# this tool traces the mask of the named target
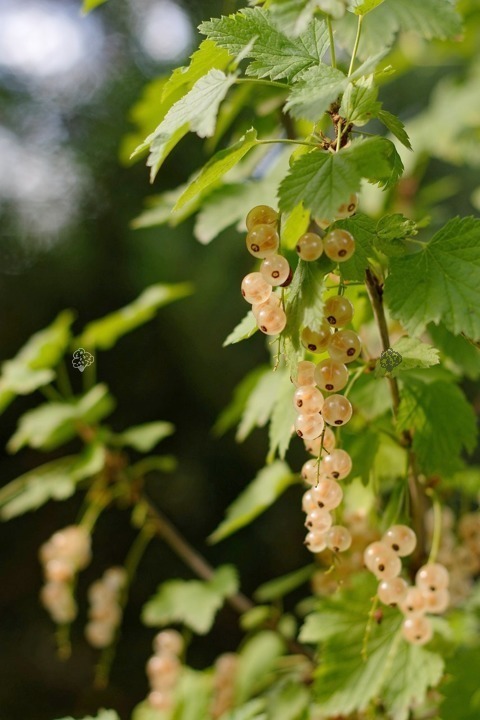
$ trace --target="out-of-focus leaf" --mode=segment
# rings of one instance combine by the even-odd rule
[[[377,361],[377,365],[375,370],[377,377],[383,377],[387,375],[390,377],[396,377],[400,375],[404,372],[416,368],[427,368],[439,364],[439,353],[437,349],[417,339],[404,336],[394,343],[392,350],[400,355],[400,363],[392,369],[391,367],[383,367],[381,358]]]
[[[89,716],[82,719],[83,720],[120,720],[118,714],[113,710],[105,710],[101,709],[95,717]],[[70,716],[68,717],[60,719],[62,720],[76,720]]]
[[[243,340],[250,338],[258,329],[256,320],[251,310],[249,310],[245,316],[237,326],[232,331],[227,337],[223,343],[223,347],[227,347],[228,345],[235,344]]]
[[[285,651],[284,642],[279,635],[272,631],[264,631],[259,633],[245,643],[240,653],[238,667],[235,679],[235,698],[239,705],[251,697],[254,693],[262,688],[269,674],[273,669],[278,659]]]
[[[258,587],[254,594],[256,599],[260,602],[268,602],[283,597],[308,581],[315,570],[315,565],[309,565],[283,576],[270,580]]]
[[[114,440],[115,444],[126,445],[135,449],[141,452],[148,452],[154,448],[159,442],[173,433],[175,429],[173,425],[169,422],[157,421],[129,428],[121,433],[114,436]]]
[[[82,12],[86,14],[90,12],[101,5],[108,1],[106,0],[83,0],[82,11]],[[106,717],[105,720],[107,720]]]

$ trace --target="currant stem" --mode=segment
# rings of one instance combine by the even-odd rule
[[[359,15],[358,19],[357,30],[355,41],[348,73],[348,78],[352,75],[354,64],[356,57],[359,45],[361,34],[363,16]]]
[[[433,534],[431,547],[427,563],[435,563],[441,543],[442,519],[442,508],[437,496],[431,489],[427,489],[426,494],[432,499],[433,507]]]
[[[368,617],[368,619],[363,638],[362,645],[361,656],[364,662],[366,662],[368,658],[368,643],[371,633],[376,612],[379,602],[378,594],[372,598],[372,602]]]
[[[336,55],[335,46],[332,27],[331,20],[330,16],[327,16],[327,25],[329,36],[331,63],[332,67],[335,68],[337,67],[336,60]]]

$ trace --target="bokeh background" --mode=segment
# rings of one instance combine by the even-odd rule
[[[239,380],[267,356],[262,338],[224,350],[221,346],[226,335],[245,312],[237,286],[251,265],[238,234],[231,229],[205,248],[193,240],[191,220],[177,228],[131,229],[131,222],[142,209],[145,197],[152,193],[143,161],[130,167],[119,161],[123,137],[131,128],[128,112],[147,82],[185,62],[199,41],[195,26],[206,17],[231,11],[242,3],[201,0],[112,0],[87,17],[81,17],[78,0],[0,0],[0,360],[12,357],[31,334],[47,325],[63,307],[73,308],[77,315],[76,328],[131,301],[150,283],[190,280],[196,294],[160,311],[156,320],[125,337],[114,350],[96,356],[97,372],[119,401],[111,422],[115,430],[156,419],[172,420],[178,431],[164,446],[180,459],[175,475],[153,477],[149,488],[152,498],[213,564],[232,562],[239,566],[244,590],[249,594],[265,580],[306,564],[301,517],[287,511],[302,490],[294,487],[257,523],[216,547],[208,547],[204,540],[219,522],[224,509],[264,463],[266,435],[258,430],[240,447],[231,433],[219,440],[210,430]],[[102,706],[114,707],[124,719],[148,691],[144,670],[154,632],[143,627],[138,618],[141,607],[162,580],[191,575],[159,541],[151,543],[133,589],[110,687],[103,692],[92,689],[95,654],[82,638],[85,605],[73,631],[74,655],[65,663],[56,658],[52,623],[38,603],[41,574],[36,550],[55,530],[74,521],[80,500],[74,499],[64,503],[50,503],[39,511],[0,526],[0,720],[50,720],[68,715],[81,716]],[[413,38],[404,39],[401,51],[407,59],[410,47],[423,58],[414,75],[406,58],[401,72],[381,92],[387,107],[407,120],[426,109],[438,80],[451,72],[461,83],[476,66],[474,49],[479,46],[480,17],[474,0],[463,3],[470,22],[466,45],[446,44],[426,54]],[[436,218],[476,212],[479,156],[465,150],[452,160],[444,152],[415,170],[414,178],[403,186],[405,204],[414,194]],[[110,564],[121,563],[134,536],[126,514],[111,510],[101,517],[94,539],[94,561],[80,580],[80,592]],[[212,635],[192,641],[188,661],[195,667],[206,667],[219,652],[234,648],[240,637],[234,612],[224,608]],[[187,137],[167,161],[155,185],[155,193],[176,186],[205,161],[202,145],[195,137]],[[16,456],[1,455],[0,484],[4,484],[37,464],[43,457],[28,449]],[[0,419],[0,445],[4,448],[20,413],[39,400],[35,396],[17,400]],[[462,127],[468,107],[453,107],[445,123]],[[466,128],[478,145],[479,107]],[[446,149],[451,140],[440,137]]]

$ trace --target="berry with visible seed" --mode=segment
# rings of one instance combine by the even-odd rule
[[[299,436],[304,439],[309,440],[315,439],[321,435],[324,427],[324,418],[318,413],[310,415],[304,414],[297,415],[295,426],[296,431]]]
[[[301,474],[304,481],[312,485],[316,484],[320,476],[319,471],[319,465],[318,461],[312,459],[305,462],[302,468]]]
[[[322,390],[326,390],[328,392],[337,392],[343,389],[346,385],[348,381],[348,369],[344,364],[331,359],[325,359],[316,365],[314,377],[316,383]]]
[[[419,569],[416,575],[416,584],[419,589],[433,592],[447,588],[449,584],[449,574],[447,569],[442,565],[438,563],[428,563]]]
[[[385,580],[391,579],[399,575],[401,571],[401,560],[384,542],[374,542],[367,546],[364,553],[364,562],[367,567],[378,579]]]
[[[323,438],[323,453],[330,453],[335,447],[336,443],[335,436],[330,427],[325,427],[322,434]],[[305,450],[316,457],[320,455],[322,444],[322,437],[305,441]]]
[[[339,525],[336,525],[331,527],[327,534],[326,541],[329,548],[335,552],[343,552],[349,549],[352,543],[352,537],[347,528]]]
[[[320,353],[326,350],[332,335],[332,329],[326,321],[323,321],[315,331],[309,327],[304,328],[301,334],[301,341],[304,347],[313,353]]]
[[[346,424],[350,419],[352,415],[352,406],[348,399],[341,395],[337,394],[333,394],[325,399],[322,411],[323,418],[327,424],[339,426]]]
[[[283,286],[291,274],[291,270],[288,261],[281,255],[274,254],[268,257],[263,260],[260,269],[260,273],[266,282],[273,286]]]
[[[413,616],[415,617],[410,617],[405,620],[402,627],[402,632],[404,637],[410,644],[423,645],[429,642],[433,635],[433,630],[430,622],[428,618],[424,616]]]
[[[280,307],[265,307],[260,309],[257,315],[257,323],[259,328],[264,334],[271,335],[278,335],[284,330],[287,320],[284,310]]]
[[[324,398],[321,392],[314,385],[308,385],[306,386],[301,386],[295,391],[293,400],[296,410],[305,414],[312,414],[319,413],[322,409],[324,402]]]
[[[297,370],[296,378],[292,379],[295,386],[299,387],[309,385],[315,386],[315,378],[314,380],[315,365],[312,361],[302,361],[298,363]]]
[[[279,246],[279,237],[275,228],[270,225],[262,224],[256,226],[248,232],[246,239],[247,250],[255,257],[263,259],[269,256],[276,254]]]
[[[420,615],[426,613],[426,602],[422,592],[420,589],[414,586],[408,589],[404,598],[400,603],[400,610],[407,616]]]
[[[428,613],[437,614],[441,614],[445,612],[449,606],[450,602],[450,593],[446,588],[434,591],[421,591],[425,602],[425,611]]]
[[[348,231],[337,228],[330,231],[325,237],[323,241],[325,254],[332,260],[336,262],[345,262],[351,258],[355,250],[355,241],[352,235]]]
[[[270,225],[275,227],[278,221],[278,214],[272,207],[265,205],[260,205],[251,209],[247,215],[246,220],[246,224],[248,232],[258,225]]]
[[[408,584],[402,577],[396,577],[389,580],[385,580],[380,583],[378,589],[378,596],[381,602],[392,607],[395,607],[404,600],[408,589]]]
[[[322,239],[318,234],[307,232],[298,239],[295,249],[302,260],[309,262],[317,260],[323,254],[323,244]]]
[[[340,205],[336,212],[336,219],[344,219],[349,217],[355,213],[358,206],[359,198],[357,193],[352,193],[347,203]]]
[[[359,337],[353,330],[340,330],[332,335],[328,344],[328,353],[333,360],[339,363],[349,363],[355,360],[359,355],[361,351],[361,342]]]
[[[321,478],[313,489],[315,493],[314,497],[318,507],[329,511],[334,509],[340,505],[343,497],[343,492],[341,486],[335,481],[328,478]]]
[[[411,554],[415,548],[417,542],[415,532],[405,525],[394,525],[388,529],[381,539],[386,544],[400,557],[405,557]]]
[[[306,536],[304,543],[308,550],[313,553],[319,553],[326,549],[327,545],[326,540],[326,535],[327,534],[315,531],[310,531]]]
[[[272,285],[267,282],[261,273],[257,272],[253,272],[246,275],[243,279],[241,286],[241,291],[242,295],[247,302],[251,304],[261,304],[267,301],[270,297],[272,293]]]
[[[328,455],[327,455],[322,459],[320,469],[324,475],[335,480],[341,480],[347,477],[352,469],[352,461],[350,455],[345,451],[341,449],[335,449]]]
[[[352,303],[346,298],[339,295],[329,297],[324,306],[324,315],[331,326],[338,327],[342,327],[350,323],[353,318],[354,310]]]
[[[333,520],[331,515],[326,509],[318,508],[308,513],[305,523],[305,526],[310,529],[319,533],[325,533],[331,528]]]

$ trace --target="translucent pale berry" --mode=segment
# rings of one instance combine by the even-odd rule
[[[354,310],[352,303],[346,298],[344,296],[336,295],[336,296],[329,297],[324,306],[324,315],[331,326],[338,327],[342,327],[350,323],[353,318]]]
[[[408,588],[407,582],[402,577],[395,577],[391,579],[382,581],[379,585],[377,593],[380,601],[386,605],[394,607],[398,605],[405,598]]]
[[[348,231],[336,228],[330,231],[325,237],[323,241],[325,254],[332,260],[336,262],[344,262],[351,258],[355,250],[355,241],[353,237]]]
[[[75,525],[71,525],[55,533],[45,545],[49,548],[46,554],[52,557],[64,559],[70,561],[77,570],[82,569],[89,563],[91,556],[91,539],[89,534],[83,527]]]
[[[408,617],[404,622],[402,626],[402,632],[404,637],[410,644],[423,645],[429,642],[433,635],[433,630],[430,622],[428,618],[424,616],[414,616],[412,617]]]
[[[361,351],[361,342],[359,336],[352,330],[340,330],[331,336],[328,346],[328,353],[332,359],[340,363],[349,363],[355,360],[359,355]]]
[[[352,537],[347,528],[339,525],[336,525],[331,527],[327,534],[327,546],[335,552],[344,552],[350,548],[352,541]]]
[[[324,533],[314,531],[310,531],[306,536],[304,543],[307,548],[310,552],[317,553],[322,552],[327,547],[326,538],[326,534]]]
[[[387,530],[382,539],[395,553],[401,557],[409,556],[415,549],[417,540],[414,531],[406,525],[394,525]]]
[[[114,636],[114,629],[109,624],[99,620],[87,622],[85,629],[85,636],[89,644],[96,648],[104,648],[111,644]]]
[[[323,454],[331,452],[335,447],[336,442],[334,434],[330,427],[325,427],[322,434],[323,438],[323,447],[324,449]],[[322,437],[305,441],[305,450],[316,457],[320,455],[322,444]]]
[[[318,413],[313,415],[301,414],[296,417],[295,428],[298,436],[308,440],[316,438],[320,436],[323,430],[324,422],[322,415]]]
[[[106,586],[118,592],[120,590],[124,587],[127,581],[128,577],[125,568],[119,566],[115,566],[107,569],[104,573],[103,578]]]
[[[301,386],[295,391],[293,400],[295,408],[299,411],[306,414],[313,414],[321,411],[324,403],[324,398],[321,392],[314,386],[310,385],[311,386]]]
[[[248,250],[254,257],[262,259],[275,254],[277,252],[279,245],[279,237],[277,231],[273,226],[265,224],[255,225],[255,227],[247,233],[246,244]]]
[[[343,492],[341,487],[336,481],[326,478],[322,478],[314,488],[315,492],[315,497],[318,507],[329,511],[334,509],[340,505],[343,497]]]
[[[327,455],[322,459],[320,468],[323,474],[330,478],[337,480],[346,478],[352,469],[352,461],[350,455],[345,451],[341,449],[334,449],[331,453]]]
[[[423,590],[431,591],[433,592],[447,588],[449,584],[449,574],[447,569],[442,565],[438,563],[430,563],[421,567],[418,571],[415,578],[417,587]]]
[[[325,320],[314,330],[308,327],[304,328],[301,334],[301,341],[304,347],[313,353],[320,353],[326,350],[332,335],[332,330],[329,324]]]
[[[45,577],[47,581],[60,582],[67,582],[73,579],[75,573],[75,569],[72,563],[67,560],[60,558],[53,558],[46,563],[44,570]]]
[[[173,704],[173,699],[171,693],[167,691],[154,690],[150,692],[147,699],[150,706],[156,710],[163,711],[167,711],[171,709]]]
[[[261,310],[265,310],[268,308],[281,308],[281,301],[279,297],[273,293],[272,293],[268,299],[264,302],[259,304],[255,303],[252,304],[252,312],[256,320],[258,320],[258,316]]]
[[[247,215],[246,222],[247,230],[249,231],[258,225],[271,225],[276,226],[278,219],[278,214],[272,207],[265,205],[260,205],[251,209]]]
[[[387,580],[397,576],[401,571],[401,561],[399,557],[382,542],[374,542],[367,546],[364,553],[364,561],[367,568],[376,575],[378,579]]]
[[[318,504],[316,492],[314,492],[317,488],[312,488],[307,490],[302,497],[302,510],[307,514],[318,507]]]
[[[400,609],[404,614],[409,616],[413,615],[424,614],[426,610],[426,602],[422,592],[417,587],[413,586],[408,589],[404,598],[400,603]]]
[[[180,669],[180,663],[176,655],[172,653],[167,653],[162,651],[162,653],[154,655],[149,658],[146,667],[146,672],[152,686],[156,686],[158,689],[163,688],[172,687],[177,680]],[[157,678],[161,682],[154,683]]]
[[[305,261],[315,261],[323,254],[323,242],[321,237],[317,234],[308,232],[301,236],[298,240],[295,248],[300,258]]]
[[[330,224],[332,224],[333,221],[327,218],[319,218],[315,217],[314,220],[318,227],[324,230],[328,228]]]
[[[352,406],[348,399],[341,395],[337,394],[333,394],[325,399],[323,408],[322,409],[322,416],[327,424],[340,426],[346,424],[350,419],[352,415]]]
[[[330,513],[325,509],[318,508],[313,510],[308,514],[305,522],[305,526],[312,530],[316,531],[320,533],[324,533],[328,531],[332,525],[332,517]]]
[[[258,328],[265,334],[270,335],[276,335],[282,332],[286,325],[287,319],[285,313],[281,307],[265,307],[258,312],[257,319]]]
[[[296,377],[292,379],[294,384],[298,387],[306,385],[315,385],[314,373],[315,371],[315,363],[308,361],[302,361],[298,363]]]
[[[241,286],[241,291],[242,295],[247,302],[251,304],[260,304],[266,302],[272,294],[272,285],[267,282],[261,273],[257,272],[253,272],[246,275],[243,279]]]
[[[435,614],[442,614],[448,609],[450,602],[450,595],[448,589],[443,589],[435,591],[421,591],[425,602],[425,612]]]
[[[331,359],[326,359],[317,364],[315,371],[314,378],[317,385],[323,390],[330,392],[337,392],[343,389],[347,384],[349,375],[347,367],[344,364]]]
[[[343,219],[349,217],[356,212],[358,205],[359,198],[357,193],[352,193],[347,203],[340,205],[336,212],[336,219]]]
[[[264,259],[260,267],[260,273],[267,283],[273,286],[283,285],[287,280],[290,274],[290,267],[288,261],[281,255],[274,254]]]
[[[314,485],[316,484],[320,476],[319,471],[319,464],[316,460],[312,459],[304,463],[301,473],[303,480],[308,483]]]
[[[163,653],[168,653],[179,656],[182,652],[184,647],[184,641],[180,633],[173,629],[169,629],[160,632],[154,637],[153,644],[154,652],[158,654]]]

